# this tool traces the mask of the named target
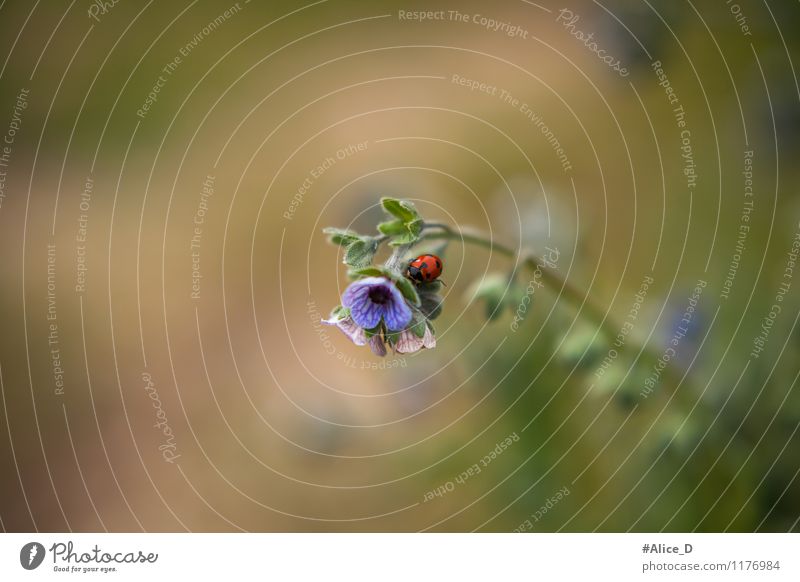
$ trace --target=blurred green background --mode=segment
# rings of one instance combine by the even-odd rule
[[[798,293],[793,245],[800,230],[798,198],[800,5],[790,1],[676,2],[406,2],[40,2],[7,1],[0,4],[0,77],[2,300],[0,455],[0,519],[6,531],[474,531],[797,531],[800,505]],[[586,304],[553,285],[537,290],[524,320],[515,329],[511,310],[490,323],[467,289],[488,274],[513,272],[516,262],[481,249],[452,243],[445,254],[446,297],[436,349],[381,360],[318,321],[336,305],[347,280],[341,257],[320,232],[327,225],[371,231],[380,217],[380,196],[408,197],[428,219],[489,231],[496,241],[538,255],[558,249],[556,273]],[[603,63],[603,55],[620,61],[626,76]],[[524,289],[533,274],[521,267],[515,276]],[[613,348],[619,354],[601,376],[598,370]],[[624,347],[613,344],[624,326]]]

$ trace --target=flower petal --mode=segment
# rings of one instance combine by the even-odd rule
[[[354,281],[345,289],[342,295],[342,304],[346,307],[351,307],[354,300],[359,300],[363,297],[369,292],[370,288],[376,285],[385,285],[390,281],[384,277],[364,277],[366,278]]]
[[[386,356],[387,352],[385,345],[380,335],[375,335],[370,338],[369,342],[369,346],[373,353],[378,356],[382,357]]]
[[[363,301],[356,302],[351,307],[351,316],[356,323],[363,328],[368,329],[374,328],[379,323],[384,311],[381,306],[375,304],[365,297]]]
[[[356,324],[350,316],[341,320],[321,320],[324,324],[337,326],[355,345],[360,346],[366,345],[367,341],[364,329]]]
[[[405,330],[400,333],[396,344],[395,345],[395,349],[398,353],[402,353],[404,354],[418,352],[423,346],[423,338],[417,337],[414,333],[409,330]]]
[[[404,329],[411,322],[412,316],[411,310],[405,301],[400,291],[394,286],[392,286],[392,301],[384,305],[384,320],[389,330],[395,331]]]
[[[423,344],[425,348],[436,348],[436,339],[430,328],[426,325],[425,333],[423,337]]]
[[[379,278],[366,278],[354,282],[349,285],[342,296],[342,306],[351,308],[354,303],[363,301],[367,296],[373,280]]]
[[[411,312],[399,290],[392,281],[384,277],[367,277],[351,284],[345,291],[342,297],[342,305],[350,309],[352,318],[357,324],[366,329],[370,329],[376,327],[383,316],[390,330],[398,330],[403,328],[411,321]],[[382,297],[378,303],[375,299],[376,295]]]

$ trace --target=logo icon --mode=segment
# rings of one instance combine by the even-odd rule
[[[45,557],[45,549],[43,545],[37,542],[29,542],[23,546],[20,552],[20,562],[23,568],[27,570],[33,570],[40,566]]]

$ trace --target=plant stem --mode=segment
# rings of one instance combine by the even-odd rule
[[[405,264],[404,259],[407,253],[414,243],[395,247],[393,252],[384,264],[384,267],[402,276],[403,267]]]
[[[584,311],[599,327],[607,327],[609,324],[607,316],[602,310],[591,302],[587,296],[563,278],[554,270],[546,266],[546,262],[531,254],[523,256],[523,264],[535,271],[539,270],[542,280],[555,288],[580,311]],[[441,232],[426,232],[419,240],[456,240],[481,246],[489,250],[511,258],[516,258],[519,253],[510,247],[494,242],[484,234],[473,230],[464,230],[456,231],[447,225],[438,223],[426,223],[423,229],[436,228]],[[614,331],[609,337],[614,337],[618,332]]]
[[[587,295],[562,277],[557,271],[548,267],[545,261],[530,253],[523,255],[523,264],[532,270],[541,273],[541,278],[572,304],[578,312],[584,314],[603,330],[609,342],[616,337],[621,328],[607,315],[605,311],[592,302]],[[475,230],[461,229],[457,231],[448,225],[440,223],[426,223],[423,227],[424,233],[416,244],[424,240],[456,240],[477,245],[510,258],[516,258],[521,254],[509,246],[493,242],[486,234]],[[621,347],[619,351],[641,352],[646,361],[656,362],[661,355],[652,351],[648,346],[635,345],[629,337],[627,342]],[[664,377],[669,377],[678,385],[682,380],[682,372],[668,365],[663,371]],[[428,230],[437,229],[433,233]],[[684,385],[689,382],[686,378]]]

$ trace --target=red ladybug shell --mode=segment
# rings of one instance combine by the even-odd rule
[[[426,254],[410,260],[407,269],[407,274],[409,278],[418,283],[429,282],[435,280],[442,274],[443,264],[439,257],[434,255]]]

